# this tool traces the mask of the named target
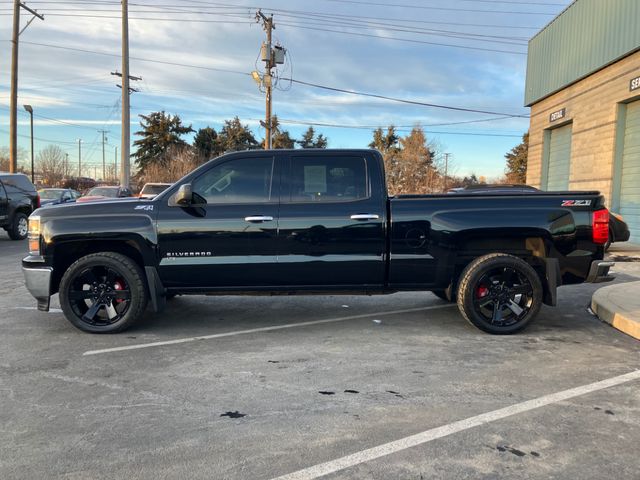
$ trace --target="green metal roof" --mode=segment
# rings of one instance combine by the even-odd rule
[[[524,103],[528,106],[615,61],[635,51],[640,49],[640,0],[576,0],[529,41],[527,72]]]

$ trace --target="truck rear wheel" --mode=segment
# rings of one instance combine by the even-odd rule
[[[465,319],[478,328],[492,334],[512,334],[521,331],[535,318],[541,308],[543,297],[542,283],[536,271],[522,259],[506,254],[496,253],[480,257],[471,262],[462,273],[457,296],[458,307]]]
[[[114,333],[122,331],[138,320],[145,311],[148,299],[144,281],[144,274],[138,265],[128,257],[114,252],[102,252],[85,256],[79,259],[70,266],[62,277],[59,292],[61,307],[67,319],[75,326],[81,330],[92,333]]]

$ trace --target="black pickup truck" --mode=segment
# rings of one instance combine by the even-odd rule
[[[523,329],[537,314],[542,304],[555,305],[558,285],[611,280],[608,272],[613,263],[603,261],[609,215],[599,192],[565,192],[520,194],[418,195],[387,196],[382,156],[374,150],[277,150],[228,153],[203,165],[153,199],[109,201],[41,208],[29,218],[29,254],[22,262],[27,286],[43,311],[49,308],[50,296],[58,291],[62,308],[69,321],[82,330],[97,333],[121,331],[141,317],[149,301],[155,311],[160,311],[169,297],[187,294],[382,294],[400,291],[430,291],[447,301],[456,301],[464,317],[478,328],[493,334],[511,334]]]
[[[12,240],[23,240],[27,237],[28,229],[28,216],[36,209],[40,207],[40,198],[36,189],[27,176],[21,173],[14,174],[12,173],[0,172],[0,227],[4,228]]]

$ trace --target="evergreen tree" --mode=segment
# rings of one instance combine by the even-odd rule
[[[511,183],[525,183],[526,181],[527,164],[528,156],[529,134],[527,131],[522,138],[522,142],[505,155],[507,162],[505,172],[507,176],[507,180]]]
[[[188,145],[180,136],[190,133],[194,131],[190,126],[184,126],[178,115],[168,115],[163,111],[159,112],[154,112],[148,115],[138,115],[142,119],[140,123],[142,129],[134,134],[143,138],[134,141],[133,145],[138,149],[132,156],[142,173],[148,165],[158,163],[164,163],[166,160],[165,155],[170,147],[183,146]]]
[[[221,154],[222,150],[216,130],[214,128],[207,126],[207,127],[199,129],[196,134],[193,142],[193,146],[196,151],[203,159],[208,160]]]
[[[394,154],[398,153],[399,149],[398,145],[399,137],[396,133],[393,125],[387,126],[387,131],[383,132],[382,128],[376,129],[373,133],[373,140],[369,145],[370,148],[374,148],[381,152],[384,156],[388,154]]]
[[[272,136],[272,149],[293,149],[295,146],[295,141],[290,135],[288,131],[281,129],[277,116],[274,115],[271,120]],[[264,140],[263,143],[264,146]]]
[[[433,153],[428,146],[426,137],[424,131],[421,126],[415,126],[407,136],[399,139],[401,150],[398,156],[399,180],[399,186],[401,193],[428,193],[432,188],[435,178],[436,171],[433,167]]]
[[[385,133],[382,128],[376,129],[373,133],[373,140],[368,146],[377,150],[382,154],[384,163],[388,191],[392,194],[401,193],[398,188],[400,172],[398,168],[398,155],[400,151],[399,142],[399,137],[396,133],[394,125],[389,125]]]
[[[314,129],[311,125],[305,132],[300,140],[296,142],[304,149],[322,149],[326,148],[329,140],[320,133],[316,138]]]
[[[243,125],[237,116],[230,120],[226,120],[223,127],[218,135],[218,139],[223,152],[245,150],[258,148],[259,144],[255,138],[247,125]]]

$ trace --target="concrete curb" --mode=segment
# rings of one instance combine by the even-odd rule
[[[640,281],[617,285],[613,285],[601,288],[594,293],[592,297],[591,308],[600,319],[626,334],[640,340]]]

